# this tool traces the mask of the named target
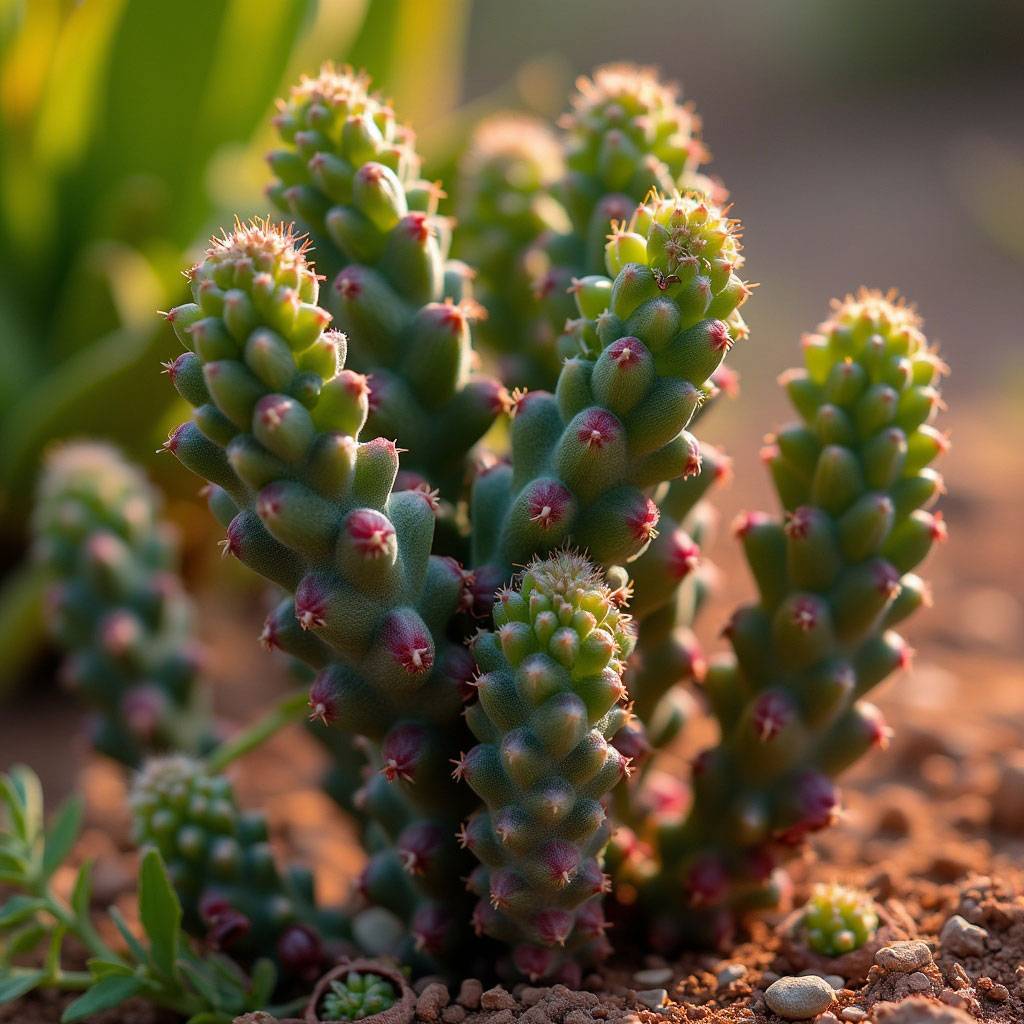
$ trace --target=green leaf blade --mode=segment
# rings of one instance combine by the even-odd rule
[[[150,944],[150,958],[155,968],[167,978],[175,978],[182,914],[181,905],[169,879],[165,866],[158,851],[151,849],[144,856],[140,872],[139,897],[140,918]]]
[[[0,972],[0,1005],[11,1002],[25,995],[41,983],[45,976],[45,972],[40,970],[32,971],[23,971],[15,969],[8,972]]]
[[[81,798],[76,796],[66,801],[61,807],[46,834],[43,861],[43,877],[48,880],[69,855],[78,837],[80,831],[84,808]]]
[[[137,977],[106,976],[67,1007],[61,1018],[62,1024],[70,1024],[84,1019],[93,1014],[115,1007],[140,992],[144,983]]]

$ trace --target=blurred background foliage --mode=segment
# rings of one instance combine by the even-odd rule
[[[721,432],[724,440],[773,423],[775,374],[786,362],[780,350],[822,317],[825,298],[859,283],[897,284],[925,308],[958,372],[952,392],[982,388],[992,401],[1018,403],[1024,372],[1018,339],[1024,312],[1024,73],[1021,62],[1024,5],[1017,0],[719,0],[307,0],[0,0],[0,575],[0,688],[22,676],[38,645],[39,583],[24,558],[25,527],[40,451],[54,438],[89,434],[112,438],[145,464],[172,496],[190,494],[195,483],[152,453],[173,421],[172,392],[157,369],[176,349],[156,311],[184,298],[180,269],[213,230],[233,214],[265,213],[263,153],[269,146],[268,114],[291,80],[328,58],[364,66],[421,136],[429,170],[452,192],[457,155],[470,126],[484,113],[514,105],[552,116],[562,109],[574,76],[610,59],[651,63],[682,82],[705,118],[706,136],[747,228],[748,267],[763,286],[750,308],[756,345],[744,347],[735,362],[746,373],[747,401]]]

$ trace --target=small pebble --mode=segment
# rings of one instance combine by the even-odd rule
[[[516,1001],[510,993],[503,987],[499,985],[483,992],[480,997],[480,1006],[486,1010],[514,1010],[517,1005]]]
[[[814,1024],[839,1024],[839,1020],[832,1011],[826,1011],[815,1018]]]
[[[726,987],[746,976],[747,970],[745,965],[737,963],[727,964],[716,975],[718,987]]]
[[[464,979],[461,984],[457,1000],[459,1004],[468,1009],[476,1009],[480,1006],[483,989],[480,980],[473,978]]]
[[[931,982],[927,975],[920,971],[916,971],[909,974],[907,978],[908,987],[912,990],[922,992],[930,990],[931,986]]]
[[[809,1020],[828,1008],[834,1000],[834,990],[824,979],[814,976],[783,977],[773,983],[765,992],[765,1000],[769,1008],[778,1015],[789,1020]]]
[[[868,1015],[866,1010],[858,1006],[848,1006],[842,1010],[840,1016],[842,1020],[858,1024],[866,1019]]]
[[[921,940],[895,942],[879,949],[875,955],[875,963],[887,971],[902,973],[911,973],[932,962],[931,952],[927,944]]]
[[[637,1001],[652,1010],[657,1010],[668,1004],[668,994],[666,988],[652,988],[644,990],[636,991],[636,997]]]
[[[964,957],[972,956],[979,957],[984,954],[988,937],[987,930],[966,921],[961,915],[953,915],[945,922],[940,933],[942,951],[953,956]]]
[[[841,976],[833,974],[826,974],[812,969],[808,969],[800,972],[800,977],[811,976],[819,977],[826,981],[833,989],[837,991],[846,987],[846,981]]]
[[[525,1006],[530,1007],[535,1005],[544,997],[546,990],[541,988],[529,986],[524,986],[518,995],[521,1001]]]
[[[416,1015],[423,1020],[430,1022],[435,1022],[440,1018],[441,1012],[450,1002],[449,991],[445,985],[439,982],[431,982],[423,990],[417,999],[416,1008]]]
[[[460,1005],[456,1004],[452,1004],[444,1008],[441,1014],[444,1024],[461,1024],[465,1019],[467,1015],[466,1009]]]
[[[654,988],[667,985],[672,979],[672,968],[664,967],[666,968],[654,968],[642,970],[635,972],[633,976],[634,981],[639,985],[645,988]]]

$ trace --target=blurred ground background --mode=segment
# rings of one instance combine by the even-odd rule
[[[824,317],[829,299],[862,284],[898,287],[919,306],[953,373],[946,391],[954,449],[945,460],[951,540],[928,565],[937,607],[910,626],[911,640],[921,651],[917,678],[892,683],[883,699],[896,718],[959,716],[966,707],[987,707],[1024,744],[1024,553],[1020,509],[1024,501],[1022,324],[1024,320],[1024,5],[1017,0],[903,0],[896,4],[840,0],[547,0],[372,0],[236,0],[183,0],[167,6],[140,0],[0,0],[0,574],[0,767],[23,757],[63,789],[84,759],[84,744],[69,749],[79,712],[51,683],[56,659],[39,641],[38,585],[25,565],[25,516],[39,450],[55,437],[101,432],[121,442],[157,476],[186,535],[190,579],[202,606],[201,627],[222,712],[244,720],[283,684],[255,644],[261,597],[245,574],[220,559],[192,477],[152,452],[176,417],[157,361],[177,353],[177,342],[152,312],[185,299],[178,267],[230,214],[264,212],[262,154],[270,144],[265,115],[292,77],[328,58],[364,61],[420,132],[432,167],[449,177],[453,155],[473,118],[511,103],[553,115],[562,109],[574,76],[610,59],[654,64],[680,82],[703,116],[715,172],[727,182],[746,231],[747,273],[761,285],[744,311],[753,333],[730,360],[742,375],[742,395],[709,418],[705,433],[735,456],[736,480],[720,501],[723,519],[771,500],[757,457],[762,435],[787,414],[774,378],[797,358],[799,336]],[[750,593],[727,528],[711,552],[724,571],[721,597],[701,625],[710,647],[728,608]],[[309,779],[316,755],[289,759]]]

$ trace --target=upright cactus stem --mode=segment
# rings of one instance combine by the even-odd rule
[[[696,170],[709,156],[699,137],[700,122],[690,106],[679,103],[675,87],[660,80],[653,69],[617,64],[598,68],[592,77],[580,77],[570,109],[559,121],[558,152],[537,128],[526,129],[513,120],[481,125],[463,170],[463,192],[470,197],[463,212],[466,256],[480,268],[480,296],[494,318],[483,339],[498,349],[510,384],[553,389],[563,357],[575,354],[564,324],[576,315],[571,291],[575,279],[604,271],[604,247],[611,221],[625,221],[652,188],[669,195],[676,190],[698,190],[720,205],[727,197],[725,189]],[[499,263],[487,257],[499,237],[506,257]],[[545,177],[549,182],[544,193],[539,188]]]
[[[148,761],[134,783],[131,798],[135,840],[142,847],[158,848],[183,906],[185,929],[246,962],[265,956],[275,958],[287,974],[309,981],[332,961],[328,942],[343,937],[348,927],[342,914],[315,909],[312,874],[296,865],[281,873],[269,844],[266,824],[261,814],[240,812],[227,777],[210,774],[202,763],[178,754]]]
[[[453,867],[415,873],[414,890],[435,909],[430,934],[418,937],[429,953],[447,952],[454,944],[460,891],[455,826],[462,811],[461,794],[436,768],[460,735],[465,649],[447,638],[448,621],[466,602],[468,577],[453,560],[430,555],[436,500],[426,489],[392,491],[398,470],[397,447],[389,440],[356,441],[368,413],[366,379],[344,368],[345,337],[325,329],[332,317],[317,304],[319,279],[292,233],[267,222],[252,222],[216,240],[190,276],[195,300],[167,314],[187,350],[170,366],[177,390],[195,407],[194,418],[176,430],[166,444],[186,466],[212,482],[211,508],[227,529],[226,550],[290,594],[267,620],[262,641],[308,662],[317,672],[309,700],[315,717],[370,740],[394,784],[404,788],[424,822],[433,822],[437,840],[430,857]]]
[[[50,631],[67,651],[62,679],[95,711],[91,740],[96,749],[128,766],[137,766],[147,754],[171,749],[200,752],[216,742],[202,692],[197,688],[198,646],[192,631],[192,611],[177,573],[177,544],[172,528],[160,519],[158,496],[144,476],[112,447],[95,442],[74,442],[51,451],[41,479],[34,522],[36,552],[53,580],[47,606]]]
[[[558,360],[550,324],[537,318],[538,294],[528,255],[542,240],[561,239],[567,265],[559,280],[546,286],[560,294],[551,301],[572,311],[572,299],[567,290],[573,275],[575,245],[571,221],[553,191],[565,172],[561,144],[546,123],[520,114],[498,114],[483,121],[476,129],[460,167],[459,252],[475,267],[474,292],[489,314],[477,333],[482,347],[496,353],[503,379],[517,385],[550,386],[558,374]]]
[[[469,881],[470,890],[480,898],[473,919],[478,930],[510,944],[515,970],[533,979],[557,977],[578,984],[580,968],[603,958],[609,952],[602,906],[606,882],[600,858],[610,830],[601,800],[629,770],[628,760],[609,742],[628,718],[622,674],[634,641],[629,617],[621,612],[601,573],[579,554],[563,551],[529,564],[514,588],[499,591],[494,607],[494,631],[477,634],[471,647],[482,673],[476,681],[478,701],[468,707],[467,718],[479,744],[459,759],[455,769],[486,805],[462,828],[462,841],[482,862]]]
[[[610,64],[597,69],[592,78],[579,77],[571,109],[561,119],[568,172],[559,189],[578,235],[583,239],[584,273],[599,273],[602,268],[604,245],[609,221],[627,219],[635,203],[653,188],[667,194],[677,189],[696,189],[707,193],[711,200],[721,202],[725,197],[724,189],[697,173],[697,168],[711,158],[700,137],[701,122],[691,106],[679,103],[676,86],[661,81],[654,69],[627,64]]]
[[[699,195],[660,196],[653,192],[635,211],[629,224],[616,227],[607,246],[608,277],[590,276],[577,283],[576,300],[581,316],[572,326],[580,355],[564,362],[555,395],[535,391],[515,397],[511,465],[499,465],[477,478],[473,491],[474,565],[489,565],[495,577],[570,540],[588,550],[596,562],[606,566],[636,557],[656,534],[659,512],[648,491],[665,481],[696,474],[700,467],[700,447],[685,429],[714,386],[710,380],[735,340],[748,333],[738,309],[750,292],[737,273],[743,263],[735,223]]]
[[[410,452],[403,468],[419,474],[451,498],[457,497],[463,479],[465,456],[505,406],[506,394],[497,381],[476,374],[470,324],[483,310],[468,294],[468,269],[447,259],[451,226],[437,214],[440,186],[422,181],[411,131],[398,126],[392,108],[370,91],[367,76],[325,65],[316,78],[305,78],[280,105],[275,121],[283,147],[269,154],[270,165],[277,179],[268,192],[279,208],[297,220],[316,242],[318,268],[327,275],[326,303],[341,329],[350,333],[352,367],[367,374],[369,433],[394,439]]]
[[[727,455],[709,445],[701,445],[701,473],[663,485],[654,497],[661,512],[658,537],[629,567],[634,586],[630,609],[637,627],[637,645],[626,678],[638,722],[644,726],[649,743],[656,748],[664,747],[675,737],[684,723],[689,702],[676,687],[679,683],[702,680],[707,664],[692,627],[710,592],[715,571],[703,555],[715,522],[714,508],[702,497],[731,473]]]
[[[946,532],[941,513],[927,511],[942,491],[942,480],[929,464],[948,447],[945,436],[931,424],[941,405],[937,384],[944,367],[925,339],[913,310],[890,295],[865,291],[836,304],[832,317],[803,341],[804,368],[782,378],[800,421],[779,431],[764,453],[784,510],[781,518],[749,513],[736,526],[760,594],[758,603],[738,609],[726,631],[734,654],[711,663],[703,687],[723,733],[720,744],[700,757],[694,767],[692,811],[684,822],[666,824],[658,836],[663,871],[650,888],[652,903],[662,906],[684,887],[698,904],[739,907],[770,899],[772,871],[811,833],[832,823],[840,806],[834,778],[873,747],[884,745],[889,733],[879,710],[863,698],[886,676],[909,663],[910,649],[893,628],[928,600],[927,587],[913,571]]]

